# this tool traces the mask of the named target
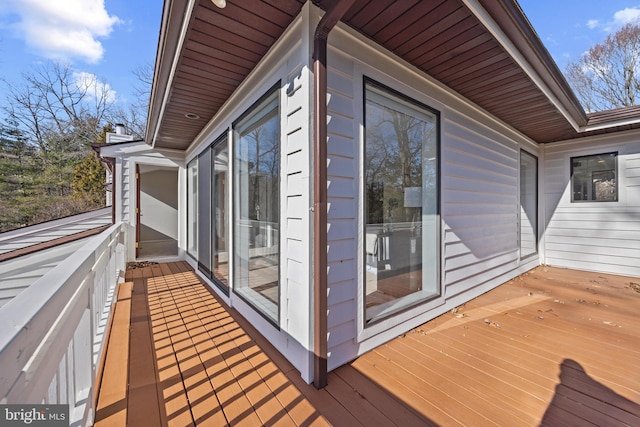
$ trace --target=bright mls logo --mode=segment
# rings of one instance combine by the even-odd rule
[[[22,405],[12,404],[10,405],[0,405],[0,427],[27,426],[52,427],[69,427],[69,409],[68,405]]]

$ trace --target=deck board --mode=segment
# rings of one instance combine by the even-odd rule
[[[109,340],[107,344],[107,351],[98,400],[95,421],[95,426],[126,425],[128,410],[127,389],[128,377],[129,341],[128,337],[131,315],[131,296],[133,283],[126,282],[118,286],[116,300]]]
[[[219,426],[223,425],[316,426],[467,426],[516,425],[520,426],[613,425],[640,425],[640,329],[638,325],[640,296],[627,277],[539,267],[373,350],[330,373],[328,386],[320,391],[305,383],[298,372],[251,324],[217,298],[212,290],[203,284],[185,261],[149,266],[128,271],[116,303],[96,415],[96,425],[131,426]]]
[[[134,408],[145,408],[145,411],[128,411],[128,424],[135,425],[140,425],[147,421],[150,425],[160,425],[161,417],[156,384],[157,373],[155,367],[155,357],[153,353],[152,335],[150,330],[149,313],[147,305],[147,297],[143,278],[132,278],[132,283],[130,341],[136,344],[129,356],[130,375],[129,373],[128,405]]]

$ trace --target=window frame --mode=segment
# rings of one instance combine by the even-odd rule
[[[362,263],[359,273],[361,277],[358,291],[363,293],[360,301],[362,305],[361,311],[364,329],[385,322],[394,317],[423,305],[426,305],[442,297],[443,293],[442,280],[442,241],[441,198],[442,172],[441,115],[440,111],[369,77],[363,75],[362,94],[362,112],[363,116],[362,154],[361,193],[360,200],[362,208],[362,223],[359,228],[365,239],[367,229],[366,162],[366,156],[367,144],[366,140],[367,118],[367,87],[373,88],[376,98],[387,98],[392,104],[401,105],[402,109],[413,110],[428,117],[432,115],[436,126],[435,145],[436,155],[435,164],[437,168],[436,175],[435,196],[436,200],[435,209],[436,224],[434,233],[437,237],[435,243],[436,265],[435,293],[419,297],[419,293],[409,294],[397,299],[399,300],[413,295],[413,298],[406,299],[404,304],[400,307],[384,310],[367,320],[366,293],[366,278],[367,254],[363,245],[359,255]],[[424,110],[425,114],[420,111]]]
[[[232,196],[230,193],[230,176],[231,172],[230,163],[232,162],[231,153],[231,146],[230,139],[226,130],[210,145],[211,155],[211,189],[210,201],[211,213],[210,217],[211,247],[210,253],[211,259],[211,280],[225,295],[229,296],[231,285],[231,258],[233,255],[233,249],[229,238],[233,231],[232,221],[228,220],[231,213]],[[214,193],[215,161],[217,155],[215,151],[226,143],[227,157],[227,181],[225,184],[227,209],[226,210],[227,220],[228,226],[226,230],[228,259],[227,262],[228,268],[226,286],[221,279],[216,276],[215,272],[213,256],[217,248],[214,247],[214,233],[216,232],[214,212],[216,207],[215,202],[216,198]]]
[[[612,152],[597,153],[570,157],[570,203],[615,203],[620,201],[619,184],[619,168],[618,163],[619,151],[610,151]],[[613,200],[581,199],[575,199],[574,182],[574,160],[602,157],[603,156],[612,156],[614,160],[614,168],[613,168],[615,187],[615,197]],[[598,172],[603,172],[601,171],[589,169],[589,173]],[[612,169],[608,169],[609,172]]]
[[[211,223],[211,202],[212,190],[211,185],[212,163],[212,149],[210,145],[201,151],[197,157],[198,165],[198,195],[197,212],[198,232],[197,234],[198,248],[197,260],[198,270],[204,274],[208,279],[212,279],[211,262]],[[207,216],[208,221],[202,221],[202,213]]]
[[[522,260],[539,254],[539,233],[538,235],[539,225],[538,223],[539,219],[539,157],[521,148],[520,152],[519,165],[520,169],[519,186],[519,205],[520,205],[518,234],[520,257]],[[535,240],[535,251],[524,255],[522,253],[523,249],[522,242],[522,162],[523,156],[526,156],[533,160],[535,173],[535,191],[534,189],[535,201],[534,199],[536,217],[532,227]]]
[[[232,166],[231,189],[231,219],[230,217],[232,239],[231,256],[233,257],[232,268],[233,285],[230,287],[232,292],[272,325],[279,330],[282,310],[281,298],[282,294],[282,211],[281,207],[282,187],[281,183],[282,179],[282,118],[281,81],[279,80],[231,124],[232,137],[229,147]],[[240,180],[238,175],[240,171],[237,164],[238,160],[237,152],[240,132],[237,127],[242,128],[245,124],[263,120],[269,110],[268,106],[272,101],[276,102],[276,116],[278,120],[278,195],[277,199],[278,207],[278,269],[277,278],[278,284],[277,305],[274,319],[249,298],[241,293],[238,281],[239,264],[236,258],[240,243],[237,230],[237,217],[241,215],[239,207],[238,192],[237,186]],[[273,96],[274,100],[270,100]]]

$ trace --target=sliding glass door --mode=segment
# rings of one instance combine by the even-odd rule
[[[212,149],[213,153],[212,190],[212,248],[211,252],[212,258],[212,272],[214,281],[226,291],[228,291],[229,281],[229,222],[228,218],[229,212],[228,175],[228,166],[229,162],[227,137],[223,137],[214,144]]]
[[[245,116],[234,125],[234,142],[235,146],[234,171],[234,291],[272,322],[279,323],[280,258],[280,211],[279,207],[280,155],[280,128],[278,91],[274,90],[260,102],[249,110]]]
[[[211,164],[212,158],[211,153],[211,149],[207,147],[198,157],[198,231],[197,235],[198,239],[198,267],[208,278],[212,278],[211,267],[211,171]]]

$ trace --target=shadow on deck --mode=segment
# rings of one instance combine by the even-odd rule
[[[540,267],[370,352],[329,374],[329,386],[319,391],[303,382],[298,372],[248,322],[216,298],[185,262],[154,265],[128,271],[126,281],[119,289],[98,400],[95,424],[120,426],[259,425],[403,425],[640,425],[640,331],[637,325],[640,302],[640,286],[623,277]]]

